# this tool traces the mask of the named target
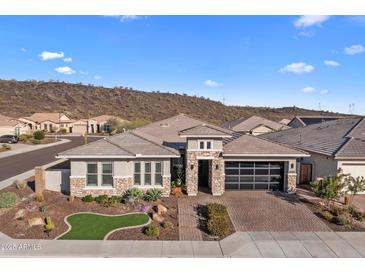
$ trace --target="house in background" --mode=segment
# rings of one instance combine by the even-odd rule
[[[28,124],[20,121],[18,119],[6,116],[0,114],[0,136],[5,135],[18,135],[23,134],[30,133],[30,128]]]
[[[25,123],[27,123],[32,131],[39,130],[43,130],[49,132],[55,132],[63,128],[68,132],[70,132],[70,128],[72,128],[72,126],[73,120],[72,120],[64,114],[62,113],[35,113],[31,115],[31,116],[19,118],[19,120]]]
[[[321,123],[325,122],[330,121],[336,120],[344,118],[343,116],[296,116],[287,124],[289,127],[296,128],[303,127],[309,125]]]
[[[298,128],[294,128],[278,132],[262,135],[265,139],[306,151],[311,155],[311,157],[300,159],[299,170],[299,183],[305,184],[326,176],[336,176],[340,168],[344,174],[349,174],[354,177],[361,176],[365,176],[365,118],[359,118],[353,118],[339,119]]]
[[[290,122],[292,120],[288,119],[285,118],[279,121],[279,123],[283,125],[286,125],[287,126]]]
[[[115,116],[107,115],[103,114],[105,115],[96,116],[91,119],[96,121],[96,132],[99,133],[106,132],[104,133],[109,133],[111,130],[111,126],[109,122],[112,119],[118,118]]]
[[[309,156],[308,153],[253,136],[240,134],[232,130],[209,124],[183,114],[179,114],[170,118],[149,124],[131,131],[109,137],[59,153],[56,158],[64,159],[69,162],[70,169],[64,173],[70,178],[66,188],[71,195],[77,196],[106,194],[107,195],[121,195],[128,189],[135,187],[145,190],[151,188],[160,188],[165,197],[170,194],[171,181],[179,179],[183,176],[186,183],[188,195],[195,196],[199,189],[207,189],[214,195],[221,195],[226,191],[240,191],[255,190],[259,191],[276,190],[295,192],[297,180],[297,159]],[[64,182],[46,179],[46,189],[50,188],[54,189],[55,184],[65,186]]]
[[[276,122],[257,116],[252,116],[247,119],[243,117],[236,120],[226,122],[221,126],[234,131],[243,134],[258,135],[271,132],[278,131],[289,128],[289,127],[280,123]]]
[[[81,119],[77,120],[72,120],[74,121],[70,124],[69,133],[77,134],[81,135],[97,133],[97,121],[94,119]]]

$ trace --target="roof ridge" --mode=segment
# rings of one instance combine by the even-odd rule
[[[179,133],[181,133],[185,131],[186,131],[199,127],[204,126],[202,127],[207,127],[214,130],[219,131],[225,134],[226,134],[228,133],[220,129],[220,127],[216,128],[213,126],[209,124],[205,123],[202,124],[198,125],[188,128],[184,129],[179,131]]]
[[[262,135],[255,135],[257,136],[253,136],[255,137],[262,140],[270,142],[274,144],[284,146],[284,147],[299,151],[304,153],[308,153],[307,152],[301,149],[294,146],[292,146],[278,142],[264,138],[263,137]]]
[[[125,151],[130,154],[131,154],[135,156],[136,154],[126,149],[118,144],[115,143],[110,140],[110,138],[105,138],[106,141],[111,144]]]
[[[345,139],[346,137],[346,139],[345,143],[340,146],[333,154],[335,156],[343,150],[350,142],[350,141],[354,139],[354,137],[348,135],[354,130],[354,129],[358,127],[359,123],[360,125],[363,120],[364,122],[364,117],[361,117],[357,123],[348,131],[344,137]]]
[[[149,139],[145,137],[140,135],[133,131],[129,131],[129,133],[144,140],[160,147],[164,149],[177,155],[180,155],[175,149],[169,148],[160,144],[157,143],[157,142],[150,140]]]
[[[77,149],[81,147],[87,146],[93,144],[97,142],[100,142],[104,140],[105,142],[106,138],[105,137],[98,140],[84,144],[62,151],[56,154],[58,155],[59,153],[63,153],[71,151],[75,149]]]

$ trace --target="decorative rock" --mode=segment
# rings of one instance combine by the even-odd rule
[[[24,219],[25,214],[25,210],[23,209],[21,209],[17,211],[14,217],[14,219],[19,220]]]
[[[33,226],[44,225],[44,220],[42,218],[38,217],[34,218],[32,218],[28,220],[28,223],[31,228]]]
[[[157,207],[157,214],[162,215],[167,212],[167,208],[161,204],[158,204]]]
[[[153,213],[152,218],[153,220],[159,223],[163,223],[164,221],[164,217],[156,213]]]

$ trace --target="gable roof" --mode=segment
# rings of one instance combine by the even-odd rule
[[[257,116],[254,115],[246,119],[243,117],[233,121],[226,122],[221,126],[223,127],[231,129],[235,131],[243,132],[248,132],[262,125],[267,127],[275,131],[276,131],[289,128],[288,126],[281,124],[277,122],[273,121]]]
[[[301,124],[304,126],[321,123],[323,122],[341,119],[341,118],[345,118],[341,116],[295,116],[288,124],[292,123],[295,119],[296,120]]]
[[[287,130],[261,135],[261,137],[270,140],[308,151],[323,154],[327,156],[344,157],[365,157],[365,130],[365,125],[364,118],[355,118],[345,119],[345,118],[298,128],[287,129]]]
[[[131,132],[124,133],[105,138],[91,143],[67,150],[58,154],[56,158],[91,158],[95,157],[100,158],[127,158],[150,157],[179,157],[179,152],[173,149],[162,146]]]
[[[49,112],[51,113],[35,113],[30,116],[24,118],[31,121],[39,123],[46,121],[50,121],[54,123],[59,123],[60,121],[60,117],[63,115],[67,117],[68,118],[65,114],[61,113]]]
[[[111,119],[116,118],[116,116],[114,116],[103,114],[105,115],[100,115],[92,118],[90,119],[97,121],[97,123],[102,123],[106,122]]]
[[[291,121],[290,119],[283,118],[285,119],[280,120],[279,123],[284,125],[288,125]]]
[[[223,151],[223,156],[232,156],[236,155],[251,156],[257,155],[268,156],[272,155],[273,156],[292,156],[299,157],[308,156],[305,152],[295,149],[260,138],[255,136],[249,135],[242,135],[242,136],[232,141],[224,146]]]
[[[223,132],[226,134],[230,135],[234,132],[231,130],[222,128],[199,120],[191,117],[185,114],[179,114],[174,116],[160,121],[154,122],[134,130],[132,131],[139,135],[156,142],[160,144],[167,143],[186,143],[186,138],[179,135],[180,131],[202,125],[204,124],[209,127]]]
[[[190,128],[179,131],[179,135],[183,137],[194,136],[198,137],[201,136],[217,137],[228,138],[232,136],[232,135],[227,133],[227,132],[212,126],[206,124],[202,124]]]
[[[15,126],[21,122],[17,120],[17,119],[3,115],[0,114],[0,126]]]

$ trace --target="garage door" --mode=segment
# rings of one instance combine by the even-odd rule
[[[283,180],[284,162],[254,162],[232,161],[225,161],[225,189],[228,190],[283,190]]]

